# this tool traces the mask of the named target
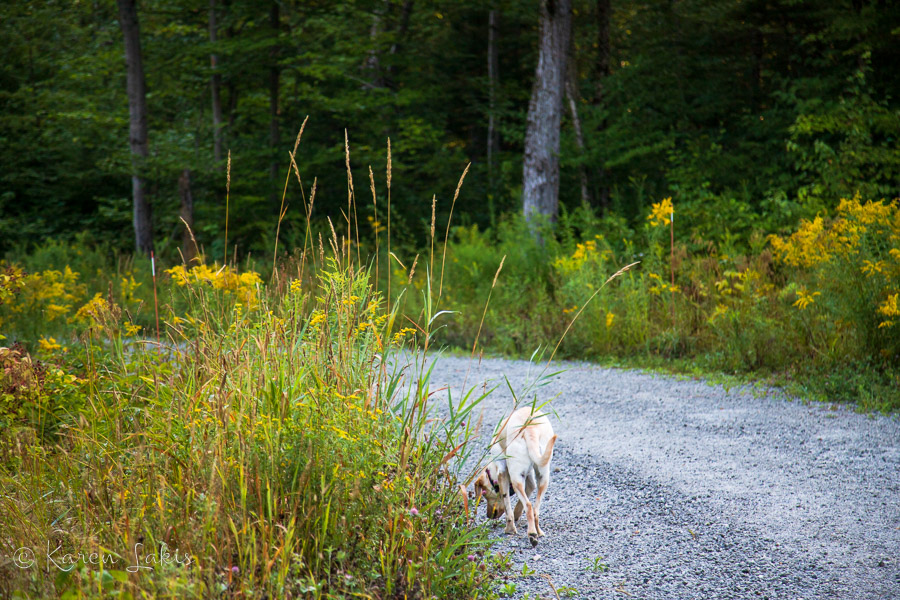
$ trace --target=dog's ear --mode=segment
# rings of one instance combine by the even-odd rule
[[[485,477],[483,470],[479,475],[474,482],[474,486],[473,497],[477,499],[481,497],[486,489],[487,485]]]

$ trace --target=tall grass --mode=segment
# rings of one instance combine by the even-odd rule
[[[171,269],[173,297],[162,311],[166,330],[161,344],[131,336],[121,324],[125,316],[112,297],[94,299],[78,344],[69,344],[65,360],[82,365],[81,404],[70,403],[53,435],[44,442],[28,435],[34,421],[14,415],[0,437],[0,552],[16,559],[0,564],[0,595],[36,598],[58,595],[68,598],[123,597],[477,598],[491,596],[489,571],[480,557],[488,545],[487,530],[470,525],[464,484],[469,480],[471,413],[484,397],[471,390],[438,416],[431,405],[430,368],[422,351],[446,313],[429,284],[419,299],[423,308],[416,318],[401,320],[400,303],[388,304],[353,250],[353,241],[332,231],[331,252],[315,270],[305,263],[315,249],[302,248],[298,264],[290,265],[268,287],[254,274],[240,273],[235,265],[187,265]],[[25,377],[15,392],[23,395],[30,384],[42,398],[36,379]]]

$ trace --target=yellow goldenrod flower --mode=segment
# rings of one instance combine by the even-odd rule
[[[39,340],[39,345],[42,351],[49,352],[63,348],[53,337],[47,338],[42,336]]]
[[[863,260],[863,267],[861,267],[861,271],[868,277],[878,273],[883,273],[886,265],[883,261],[879,260],[873,263],[872,261],[868,260]]]
[[[877,312],[886,317],[900,317],[900,292],[888,295],[887,299],[878,307]],[[895,323],[895,321],[891,319],[887,319],[880,323],[878,328],[892,327]]]
[[[672,202],[672,198],[669,197],[662,200],[661,202],[652,204],[650,214],[648,218],[653,226],[664,225],[669,225],[674,211],[674,207]]]
[[[802,289],[797,292],[798,299],[792,305],[796,307],[801,310],[807,309],[807,307],[815,302],[814,298],[820,294],[820,292],[814,292],[810,294],[805,290]]]
[[[135,281],[133,274],[129,272],[127,277],[122,277],[120,287],[123,301],[128,302],[134,302],[134,291],[143,284]]]
[[[81,307],[75,314],[75,320],[88,321],[95,325],[101,321],[103,315],[110,310],[110,306],[104,298],[102,294],[97,292],[91,300]]]

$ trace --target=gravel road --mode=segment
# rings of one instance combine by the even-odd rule
[[[552,479],[540,516],[546,536],[534,550],[525,535],[525,518],[519,520],[519,536],[506,536],[498,520],[496,551],[510,554],[512,567],[507,582],[515,586],[513,598],[625,598],[664,599],[763,598],[792,600],[900,598],[900,419],[857,414],[846,408],[792,401],[773,391],[767,395],[671,377],[577,363],[560,364],[566,370],[537,391],[541,400],[553,398],[551,422],[559,438],[555,448]],[[492,427],[513,406],[503,376],[519,391],[538,369],[523,361],[485,360],[478,364],[462,358],[440,357],[432,377],[432,389],[448,384],[458,399],[468,372],[467,387],[503,383],[484,403],[483,444],[487,445]],[[523,564],[535,574],[523,577]]]

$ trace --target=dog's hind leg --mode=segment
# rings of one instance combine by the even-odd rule
[[[540,508],[543,496],[549,486],[550,480],[550,470],[546,465],[543,469],[535,469],[538,480],[537,487],[537,495],[534,504],[534,516],[535,526],[538,536],[544,536],[544,532],[540,529],[539,518]]]
[[[532,547],[536,546],[538,542],[538,535],[536,525],[535,513],[534,508],[525,491],[524,485],[521,479],[513,482],[514,488],[519,495],[521,500],[525,505],[525,510],[527,521],[527,531]]]
[[[526,478],[525,488],[526,494],[525,498],[529,498],[535,487],[534,479],[533,474]],[[514,513],[514,521],[517,522],[521,516],[523,510],[525,506],[524,502],[520,498],[517,502]]]

